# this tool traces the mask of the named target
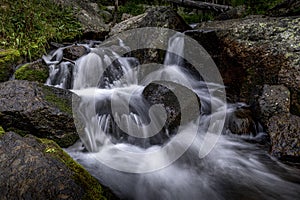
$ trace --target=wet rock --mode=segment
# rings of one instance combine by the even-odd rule
[[[123,32],[123,31],[136,28],[147,27],[158,27],[167,28],[182,32],[191,29],[185,22],[175,11],[170,8],[166,7],[156,7],[158,8],[154,8],[147,10],[147,12],[143,14],[133,17],[120,23],[115,25],[111,30],[110,35],[112,35]]]
[[[165,108],[167,115],[167,120],[165,125],[171,132],[175,130],[179,126],[194,120],[199,116],[200,112],[200,102],[198,97],[196,94],[186,87],[173,82],[163,81],[155,81],[146,86],[143,91],[143,95],[145,99],[149,102],[150,106],[157,104],[161,104]],[[183,113],[189,114],[182,116]]]
[[[57,142],[60,146],[65,147],[72,145],[78,138],[72,115],[72,110],[71,105],[72,93],[68,91],[57,88],[46,86],[35,82],[21,81],[14,80],[16,81],[10,81],[0,84],[0,118],[1,124],[5,130],[12,130],[22,135],[31,133],[39,137],[52,139]]]
[[[64,58],[71,59],[69,60],[74,60],[74,61],[81,57],[82,56],[88,53],[88,49],[86,47],[82,46],[79,46],[75,45],[73,46],[67,47],[64,49],[63,50],[63,54]]]
[[[0,198],[4,200],[13,199],[88,199],[95,198],[99,199],[105,196],[109,197],[114,196],[100,185],[95,178],[94,178],[61,149],[58,145],[51,141],[38,139],[31,135],[24,138],[17,134],[9,131],[0,137]]]
[[[268,120],[267,127],[271,140],[271,154],[279,159],[300,162],[300,117],[294,115],[288,114],[277,115],[272,117]]]
[[[247,109],[238,109],[235,111],[229,116],[228,127],[231,132],[231,133],[239,135],[250,135],[255,136],[256,134],[255,122],[253,119],[251,111]]]
[[[290,94],[289,89],[282,85],[264,85],[263,89],[262,94],[259,99],[260,114],[260,118],[264,121],[275,115],[287,113],[289,113],[290,109]]]
[[[15,72],[15,79],[19,80],[23,80],[34,81],[41,83],[45,83],[49,75],[49,71],[48,66],[41,60],[39,60],[32,63],[28,63],[18,68]]]

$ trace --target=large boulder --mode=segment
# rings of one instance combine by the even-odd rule
[[[78,138],[72,115],[72,109],[71,105],[72,93],[68,91],[57,88],[42,85],[36,82],[20,81],[15,80],[6,82],[0,84],[0,118],[1,124],[5,130],[11,130],[23,135],[31,133],[39,137],[52,139],[63,147],[71,146]]]
[[[120,23],[115,25],[111,30],[109,34],[114,35],[121,32],[132,29],[146,27],[159,27],[171,29],[181,32],[191,29],[189,25],[187,25],[183,19],[172,9],[168,7],[155,7],[157,8],[152,8],[146,11],[146,13],[130,18]]]
[[[100,185],[97,180],[93,177],[69,156],[56,144],[49,140],[42,140],[30,135],[24,138],[17,134],[9,131],[0,137],[0,199],[6,200],[13,199],[107,199],[113,199],[114,195],[105,188]]]
[[[299,68],[300,56],[299,50],[300,38],[298,31],[299,17],[294,17],[276,18],[256,16],[249,16],[248,18],[223,21],[206,22],[201,24],[197,27],[198,31],[187,32],[186,34],[197,40],[210,54],[216,63],[221,73],[225,85],[227,86],[226,91],[232,101],[243,101],[253,106],[257,106],[258,99],[261,94],[265,84],[272,85],[283,85],[289,89],[291,93],[291,112],[295,114],[299,113],[299,100],[297,92],[300,90],[300,72]]]
[[[267,126],[268,132],[270,136],[271,142],[271,154],[283,160],[288,160],[300,162],[300,117],[294,115],[288,114],[281,114],[283,115],[278,115],[271,117],[268,121]]]

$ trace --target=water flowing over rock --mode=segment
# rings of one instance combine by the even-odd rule
[[[299,116],[300,101],[299,94],[300,87],[299,52],[300,44],[299,29],[300,18],[296,16],[294,17],[277,18],[256,16],[249,16],[244,19],[208,22],[203,23],[198,26],[198,30],[185,32],[187,34],[197,40],[210,54],[218,67],[223,78],[229,100],[234,102],[239,101],[244,102],[250,106],[250,110],[255,114],[255,118],[260,120],[264,128],[268,127],[267,122],[272,116],[283,115],[290,113]],[[282,121],[287,119],[283,129],[288,135],[289,118],[283,118]],[[288,148],[298,150],[295,146],[289,146]],[[274,157],[281,153],[273,153]],[[279,152],[280,148],[273,147]]]
[[[269,135],[270,135],[272,145],[271,150],[271,154],[283,160],[289,160],[295,162],[300,161],[300,117],[294,115],[288,114],[283,114],[281,115],[277,115],[270,118],[267,123]]]
[[[68,91],[39,84],[35,82],[21,81],[8,81],[0,84],[0,118],[1,124],[5,130],[12,130],[24,135],[30,133],[34,134],[36,136],[44,138],[52,139],[63,147],[71,146],[78,138],[72,115],[71,100],[72,93]]]
[[[255,123],[250,110],[246,109],[237,109],[236,111],[232,113],[229,117],[228,127],[231,132],[231,133],[241,135],[250,135],[255,136],[257,132]]]

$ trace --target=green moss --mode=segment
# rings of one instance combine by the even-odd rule
[[[6,50],[0,50],[0,82],[3,82],[9,80],[10,76],[12,75],[13,69],[12,65],[20,58],[20,53],[18,50],[12,49],[8,49]],[[0,38],[1,40],[1,36]]]
[[[65,99],[61,98],[52,91],[50,87],[46,86],[42,86],[43,88],[43,93],[44,91],[46,101],[53,104],[54,105],[62,111],[67,113],[71,115],[72,115],[72,109],[71,105],[67,99]]]
[[[33,64],[26,64],[22,66],[15,71],[15,79],[21,80],[36,81],[41,83],[45,83],[47,79],[49,74],[47,68],[42,66],[40,67],[35,67],[35,65]]]
[[[115,199],[115,196],[106,188],[100,185],[100,183],[85,170],[81,165],[76,162],[64,151],[54,142],[50,140],[46,139],[38,139],[38,141],[45,145],[45,148],[44,153],[60,161],[66,165],[74,174],[73,173],[73,178],[77,184],[81,186],[84,189],[85,193],[83,199],[90,200],[98,200],[111,199]]]
[[[1,125],[0,128],[0,138],[3,134],[4,136],[5,131],[2,127]]]

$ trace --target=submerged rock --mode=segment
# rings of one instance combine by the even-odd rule
[[[9,132],[1,136],[0,134],[0,199],[6,200],[13,199],[107,199],[113,199],[114,195],[108,190],[100,185],[95,178],[94,178],[61,149],[57,144],[49,140],[42,140],[30,135],[24,138],[13,132]]]
[[[30,133],[34,134],[36,136],[44,138],[52,139],[57,142],[60,146],[65,147],[72,145],[78,138],[72,115],[72,109],[71,105],[72,93],[68,91],[57,88],[46,86],[35,82],[21,81],[16,80],[5,82],[0,84],[0,118],[1,124],[5,130],[11,130],[23,135]]]
[[[268,120],[267,127],[271,140],[271,154],[274,156],[279,158],[283,160],[288,160],[300,162],[300,117],[294,115],[288,114],[283,114],[281,115],[277,115],[272,117]]]

